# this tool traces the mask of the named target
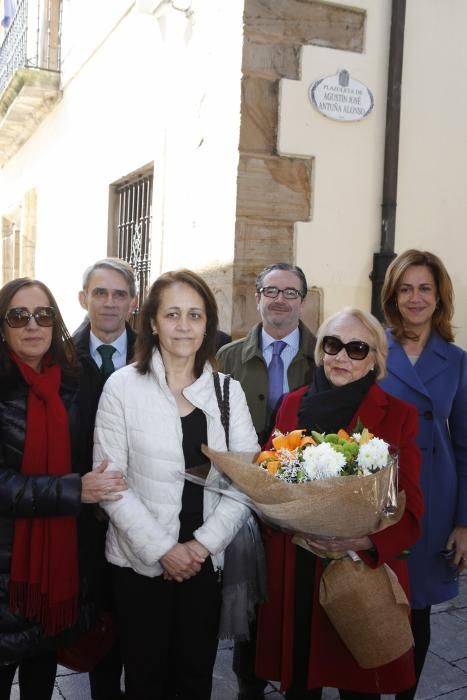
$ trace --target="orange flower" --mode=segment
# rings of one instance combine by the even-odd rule
[[[256,460],[257,465],[258,464],[264,461],[275,460],[276,460],[276,452],[273,450],[264,450],[259,453],[259,454]]]
[[[298,458],[297,450],[303,449],[310,445],[317,445],[316,441],[310,436],[305,436],[305,429],[297,429],[285,434],[281,433],[278,429],[275,429],[272,441],[273,446],[272,449],[260,451],[255,463],[267,470],[273,477],[282,466],[285,458],[290,459]]]
[[[312,437],[308,436],[304,436],[301,441],[299,446],[302,448],[308,445],[316,445],[316,443],[314,439]]]
[[[276,436],[272,438],[272,443],[275,450],[286,449],[292,451],[301,445],[304,429],[298,429],[286,434],[282,434],[278,430]]]
[[[266,463],[266,468],[269,473],[274,476],[280,467],[281,466],[281,462],[279,461],[275,461],[271,460]]]

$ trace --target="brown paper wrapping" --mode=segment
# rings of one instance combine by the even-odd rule
[[[355,562],[347,558],[331,562],[324,571],[321,579],[319,595],[320,602],[336,631],[356,661],[362,668],[369,669],[381,666],[395,660],[410,649],[414,644],[409,618],[409,603],[395,573],[385,564],[375,569],[371,569],[362,561]]]
[[[338,477],[299,484],[290,484],[280,480],[252,462],[253,456],[213,451],[203,445],[202,452],[244,493],[252,500],[253,504],[265,518],[277,526],[303,534],[294,536],[295,543],[313,551],[306,543],[306,534],[322,537],[339,538],[361,537],[388,527],[399,521],[405,510],[405,495],[402,491],[397,497],[397,509],[386,515],[385,508],[396,483],[393,465],[371,475]],[[335,629],[359,665],[364,668],[373,668],[393,661],[411,648],[413,641],[408,615],[409,603],[394,573],[386,564],[373,570],[361,561],[355,562],[347,557],[334,560],[326,568],[321,579],[320,602]]]
[[[382,520],[387,520],[383,513],[393,479],[393,467],[387,467],[373,475],[336,477],[299,484],[292,484],[285,482],[270,474],[263,468],[251,463],[252,456],[216,451],[203,445],[202,450],[217,467],[228,476],[237,487],[251,499],[259,511],[268,519],[279,527],[323,537],[335,537],[339,538],[359,537],[375,531],[380,527]],[[389,517],[389,524],[396,522]]]
[[[402,517],[405,511],[406,499],[405,491],[403,491],[398,493],[398,502],[396,510],[388,517],[381,518],[378,526],[370,535],[376,532],[379,532],[397,523]],[[347,554],[337,553],[330,551],[324,552],[315,548],[307,542],[306,538],[296,534],[292,539],[293,543],[311,552],[320,558],[339,559],[348,556]]]

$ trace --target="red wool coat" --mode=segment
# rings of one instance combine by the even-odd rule
[[[396,573],[409,598],[407,566],[405,560],[395,558],[402,550],[410,548],[420,536],[420,520],[423,508],[422,494],[419,486],[420,454],[415,441],[418,428],[417,412],[412,406],[387,394],[378,385],[373,385],[357,411],[349,427],[353,428],[358,418],[372,433],[400,449],[399,490],[405,490],[407,499],[405,512],[400,522],[370,537],[376,548],[375,557],[360,551],[359,556],[372,568],[386,562]],[[281,681],[281,690],[286,690],[292,684],[295,550],[290,537],[268,528],[265,535],[268,583],[268,600],[259,610],[256,671],[259,677]],[[412,650],[398,659],[379,668],[366,670],[358,666],[332,626],[319,603],[319,585],[322,569],[318,559],[313,596],[312,625],[308,672],[308,688],[336,687],[359,692],[376,693],[394,693],[412,686],[415,681]],[[309,387],[304,387],[284,397],[275,424],[283,433],[299,428],[297,415],[301,399]]]

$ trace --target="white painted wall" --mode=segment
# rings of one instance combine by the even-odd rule
[[[0,214],[16,210],[25,192],[35,186],[38,196],[37,276],[47,282],[56,293],[71,329],[82,319],[76,296],[84,267],[107,252],[108,191],[110,183],[154,160],[155,167],[153,226],[153,274],[182,265],[207,268],[230,264],[233,258],[239,119],[243,0],[192,0],[192,13],[177,12],[163,1],[158,16],[141,13],[130,0],[64,0],[63,98],[23,148],[0,172]],[[311,220],[296,224],[296,261],[303,266],[310,283],[323,288],[323,318],[348,303],[370,308],[372,256],[379,249],[388,52],[391,0],[355,0],[346,4],[366,11],[365,52],[361,54],[315,46],[303,47],[301,79],[281,81],[278,144],[279,153],[315,159]],[[455,284],[459,344],[467,348],[465,252],[467,132],[467,92],[464,87],[467,64],[467,47],[463,34],[467,21],[466,0],[408,0],[405,37],[396,244],[398,253],[411,246],[432,250],[444,259]],[[376,102],[372,114],[361,122],[345,123],[329,120],[312,108],[307,95],[310,82],[345,68],[372,90]],[[224,327],[229,327],[228,309],[224,309]]]
[[[6,214],[20,203],[25,192],[34,187],[38,195],[36,275],[52,288],[71,330],[81,321],[83,313],[76,302],[82,274],[86,266],[107,254],[109,184],[154,160],[153,255],[152,278],[162,271],[182,266],[204,269],[230,263],[233,259],[239,128],[243,1],[192,0],[190,13],[179,12],[166,2],[157,15],[143,13],[129,0],[64,0],[63,97],[23,148],[0,170],[0,213]]]
[[[467,91],[465,87],[465,78],[467,71],[467,45],[465,41],[465,28],[467,24],[467,3],[463,0],[423,0],[408,0],[406,14],[406,34],[403,75],[397,225],[397,253],[413,247],[434,252],[442,258],[453,280],[455,291],[455,323],[457,327],[456,343],[467,349],[467,276],[465,270],[467,254]]]
[[[371,296],[371,286],[368,276],[371,270],[373,253],[377,250],[379,239],[386,104],[387,70],[389,43],[390,0],[366,0],[351,4],[367,11],[364,53],[356,53],[317,46],[306,46],[302,48],[301,81],[281,80],[278,143],[279,153],[314,158],[310,221],[296,223],[296,261],[304,268],[309,284],[323,288],[323,319],[346,304],[369,307]],[[336,73],[341,69],[347,69],[352,77],[364,83],[373,92],[374,108],[369,116],[358,122],[340,122],[324,116],[313,107],[308,98],[308,87],[316,80]]]
[[[310,221],[296,224],[296,261],[303,266],[310,283],[323,289],[323,319],[346,304],[354,304],[369,309],[371,304],[370,276],[373,253],[379,250],[388,59],[391,12],[391,0],[362,0],[344,3],[367,11],[365,49],[361,54],[308,45],[302,49],[302,72],[300,81],[281,81],[278,144],[280,153],[314,158],[313,194]],[[463,34],[467,21],[467,3],[463,0],[407,0],[405,35],[396,231],[396,253],[412,247],[430,250],[441,256],[453,279],[456,296],[457,343],[467,348],[467,277],[464,271],[467,246],[464,230],[467,217],[467,92],[464,87],[467,64],[467,47]],[[344,67],[355,77],[365,83],[373,93],[375,101],[374,113],[360,122],[344,123],[331,120],[318,113],[308,101],[307,89],[314,80],[333,74]]]

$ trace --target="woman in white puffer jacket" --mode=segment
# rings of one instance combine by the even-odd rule
[[[204,443],[217,450],[226,450],[226,441],[214,386],[212,361],[218,317],[214,296],[202,278],[187,269],[162,274],[152,286],[142,310],[141,325],[136,348],[136,363],[115,372],[105,384],[96,419],[94,461],[97,466],[104,459],[109,460],[109,468],[121,471],[127,478],[128,489],[117,502],[102,504],[110,519],[105,554],[111,565],[128,696],[133,700],[159,699],[210,700],[221,600],[220,574],[224,551],[248,516],[248,508],[231,498],[184,480],[185,470],[207,462],[199,447]],[[238,382],[230,380],[230,450],[255,453],[259,448],[244,394]],[[226,489],[226,481],[211,464],[206,484]]]

